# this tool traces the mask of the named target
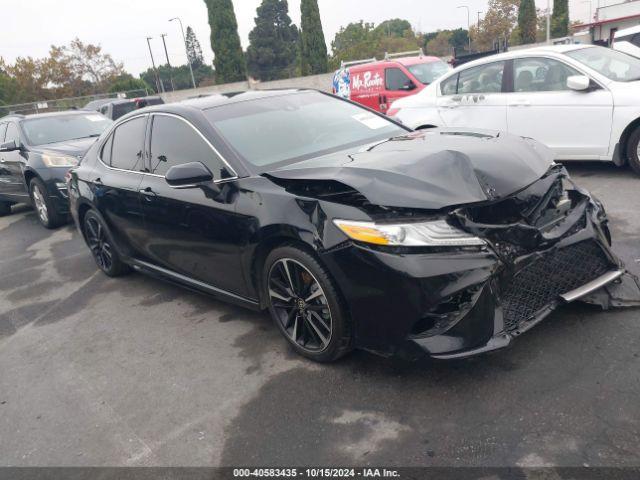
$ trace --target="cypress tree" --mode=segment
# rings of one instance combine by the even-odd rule
[[[521,45],[535,43],[537,34],[537,19],[535,1],[533,0],[521,0],[520,3],[518,17],[518,30],[520,42]]]
[[[317,0],[301,0],[301,62],[303,75],[307,75],[325,73],[328,69],[327,49],[320,16]]]
[[[551,33],[553,38],[559,38],[567,36],[569,31],[569,13],[568,0],[554,0],[553,12],[551,22]]]
[[[203,55],[201,46],[192,28],[188,25],[186,32],[186,48],[188,57],[190,62],[194,68],[198,68],[200,66],[204,63]]]
[[[249,35],[250,44],[247,50],[247,63],[250,74],[254,77],[264,81],[294,76],[296,66],[298,31],[297,27],[293,25],[288,14],[288,5],[287,0],[262,0],[261,5],[257,8],[256,25]]]
[[[215,55],[214,64],[216,72],[216,83],[224,83],[246,80],[246,64],[238,33],[236,17],[231,0],[204,0],[207,6],[209,23],[211,30],[211,46]]]

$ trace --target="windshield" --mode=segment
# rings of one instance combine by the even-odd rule
[[[380,116],[352,104],[318,92],[301,92],[216,107],[204,112],[210,122],[241,157],[263,171],[279,166],[297,162],[361,145],[365,145],[407,133],[404,129]]]
[[[35,146],[66,141],[76,139],[98,136],[113,122],[100,114],[94,113],[85,114],[63,115],[23,120],[22,126],[27,138],[28,144]]]
[[[450,68],[448,64],[440,60],[432,62],[412,65],[407,67],[410,72],[422,83],[426,85],[431,84],[440,77],[448,72]]]
[[[601,47],[591,47],[568,52],[568,56],[586,65],[601,74],[612,80],[622,82],[627,82],[640,80],[640,59],[612,49]]]

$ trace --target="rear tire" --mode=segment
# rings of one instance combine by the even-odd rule
[[[636,128],[632,133],[629,138],[627,145],[627,152],[626,152],[629,165],[636,175],[640,175],[640,128]]]
[[[268,256],[265,262],[262,274],[263,295],[267,300],[271,316],[276,325],[290,345],[301,355],[317,362],[333,362],[351,351],[351,322],[337,289],[328,272],[312,255],[295,246],[284,246],[275,249]]]
[[[60,214],[55,207],[47,192],[46,186],[44,184],[39,178],[33,178],[29,185],[29,191],[34,208],[35,208],[38,219],[43,226],[48,229],[53,229],[58,227],[66,222],[66,217]]]
[[[8,215],[12,214],[11,213],[11,209],[12,203],[8,202],[0,201],[0,217]]]
[[[115,247],[108,229],[100,216],[94,210],[89,210],[85,215],[82,222],[82,227],[86,243],[89,247],[97,265],[108,277],[116,277],[124,275],[130,272],[130,267],[122,261]]]

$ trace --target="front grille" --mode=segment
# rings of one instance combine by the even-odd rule
[[[521,323],[531,319],[546,306],[556,300],[560,295],[571,291],[607,273],[612,267],[601,247],[592,241],[585,241],[556,251],[539,259],[516,274],[503,294],[503,307],[505,327],[507,331],[515,330]]]

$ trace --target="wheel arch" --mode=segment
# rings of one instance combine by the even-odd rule
[[[637,128],[640,128],[640,116],[630,123],[623,131],[620,137],[618,146],[618,150],[617,155],[614,155],[614,162],[619,166],[625,166],[628,162],[628,156],[627,154],[628,142],[631,135]]]
[[[254,249],[251,256],[249,268],[249,282],[258,294],[259,303],[261,309],[267,308],[266,300],[263,295],[262,272],[265,262],[269,254],[277,248],[284,246],[293,246],[299,248],[313,256],[319,263],[322,263],[314,247],[300,237],[287,229],[283,230],[273,227],[266,231]]]

